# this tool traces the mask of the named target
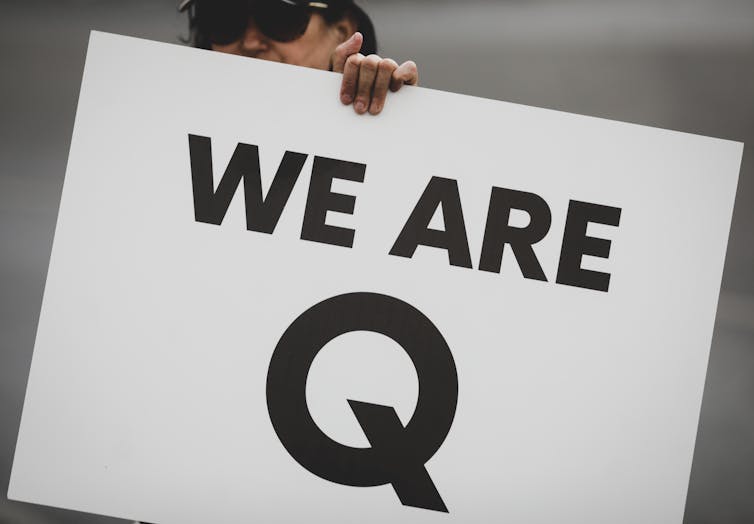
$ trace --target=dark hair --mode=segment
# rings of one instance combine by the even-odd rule
[[[315,11],[322,15],[326,22],[331,25],[349,17],[356,23],[356,29],[364,36],[361,53],[365,55],[375,54],[377,50],[377,42],[375,30],[371,21],[364,11],[351,0],[328,0],[328,8]],[[201,22],[202,12],[202,5],[206,2],[217,2],[217,0],[193,0],[186,8],[189,21],[189,37],[187,42],[195,47],[203,49],[211,49],[211,42],[209,37],[204,30]]]

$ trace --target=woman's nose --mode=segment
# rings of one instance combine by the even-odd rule
[[[244,53],[253,56],[267,49],[269,44],[268,40],[262,32],[258,28],[254,22],[250,19],[241,41],[241,46]]]

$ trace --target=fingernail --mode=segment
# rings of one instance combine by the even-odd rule
[[[353,101],[353,97],[351,95],[347,94],[343,94],[342,96],[341,94],[341,100],[343,104],[348,105]]]
[[[366,106],[363,102],[359,101],[354,105],[354,110],[355,108],[356,112],[361,113],[365,111],[366,110]]]

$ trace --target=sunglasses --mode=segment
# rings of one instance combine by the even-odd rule
[[[188,0],[182,3],[179,9],[184,10],[193,4],[197,16],[200,30],[214,44],[225,45],[241,39],[245,32],[250,18],[264,36],[277,42],[292,42],[301,37],[307,30],[312,14],[316,10],[328,9],[329,4],[325,2],[285,0],[228,0],[192,1]]]

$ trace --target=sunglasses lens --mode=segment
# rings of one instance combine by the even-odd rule
[[[278,0],[258,2],[252,15],[261,32],[271,39],[280,42],[290,42],[296,40],[306,32],[311,16],[310,10],[306,7],[291,4]]]
[[[248,18],[248,6],[246,0],[214,0],[202,2],[198,7],[202,10],[198,13],[202,26],[200,30],[207,35],[212,43],[224,45],[234,42],[242,37],[247,26]]]

